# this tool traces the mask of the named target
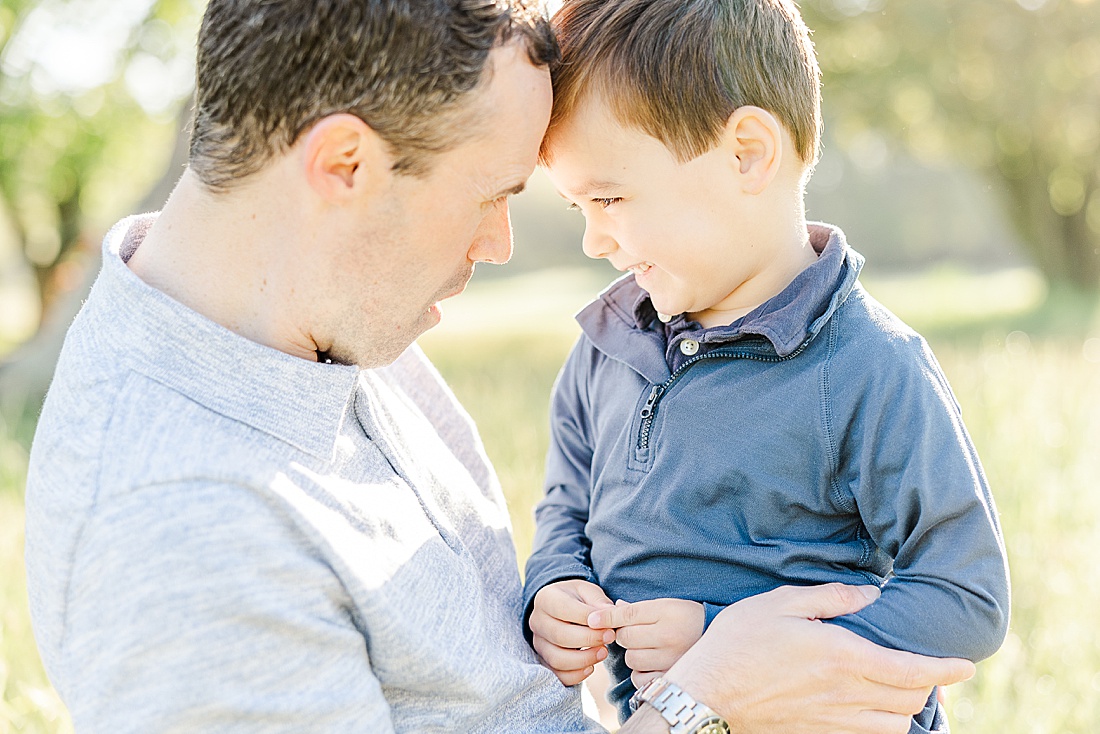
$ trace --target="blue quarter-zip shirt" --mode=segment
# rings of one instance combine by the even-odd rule
[[[537,537],[526,569],[525,606],[529,617],[535,592],[551,582],[579,577],[600,585],[611,599],[684,598],[704,603],[707,625],[726,604],[782,586],[837,582],[881,585],[882,596],[864,610],[832,621],[882,645],[929,655],[983,659],[997,650],[1007,632],[1009,585],[1004,546],[992,497],[953,393],[926,342],[869,295],[857,280],[864,259],[848,246],[840,229],[813,224],[809,232],[820,257],[783,291],[732,325],[707,329],[680,319],[661,325],[646,293],[628,276],[616,282],[577,316],[583,330],[554,388],[545,498],[537,505]],[[612,699],[623,715],[633,690],[621,648],[612,644],[608,661],[613,680]],[[943,731],[945,726],[933,700],[912,731]]]

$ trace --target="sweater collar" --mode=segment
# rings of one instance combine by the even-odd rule
[[[818,260],[805,269],[782,291],[730,325],[704,329],[680,314],[668,325],[678,333],[689,333],[698,341],[710,344],[740,340],[747,335],[763,336],[779,358],[789,356],[814,337],[855,287],[864,258],[848,246],[845,236],[839,228],[824,223],[810,223],[808,227],[811,244],[819,254]],[[633,275],[626,275],[607,288],[599,298],[579,313],[577,319],[588,337],[603,351],[613,356],[626,356],[649,380],[667,374],[668,370],[664,362],[665,325],[659,321],[648,294],[636,284]],[[661,347],[647,358],[631,359],[629,355],[645,351],[650,342]]]

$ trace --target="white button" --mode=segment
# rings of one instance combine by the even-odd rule
[[[683,355],[690,356],[695,355],[699,349],[699,344],[696,340],[686,339],[680,343],[680,350]]]

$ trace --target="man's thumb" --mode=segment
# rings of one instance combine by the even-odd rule
[[[784,587],[771,593],[783,594],[786,614],[812,619],[828,619],[857,612],[878,598],[881,592],[874,586],[856,586],[837,583],[830,583],[822,585],[809,587]]]

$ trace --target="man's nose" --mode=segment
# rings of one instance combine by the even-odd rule
[[[492,208],[482,220],[475,234],[468,256],[472,262],[486,262],[494,264],[504,264],[511,258],[513,247],[512,230],[507,199],[503,198],[493,203]]]
[[[582,250],[589,257],[595,259],[606,258],[617,249],[617,243],[604,230],[593,224],[592,220],[586,219],[586,224],[582,242]]]

